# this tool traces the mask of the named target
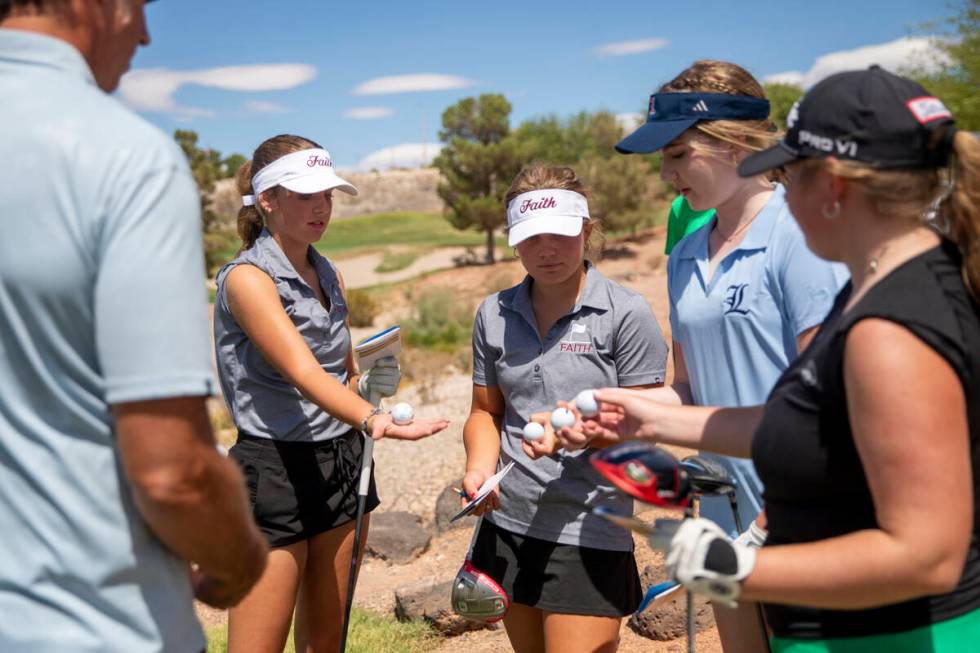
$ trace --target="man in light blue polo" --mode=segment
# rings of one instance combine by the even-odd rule
[[[0,143],[0,160],[6,161],[0,199],[0,533],[0,652],[198,652],[206,645],[193,611],[193,596],[219,607],[237,602],[262,573],[266,548],[251,519],[239,473],[216,451],[203,401],[212,389],[197,190],[181,153],[172,141],[109,97],[138,45],[148,44],[142,0],[68,1],[60,0],[0,0],[0,121],[6,128]]]

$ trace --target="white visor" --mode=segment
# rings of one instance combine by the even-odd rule
[[[567,236],[577,236],[581,231],[585,220],[590,217],[586,198],[577,192],[557,189],[544,189],[527,192],[517,196],[508,205],[507,215],[508,223],[508,246],[515,246],[527,238],[543,233]]]
[[[322,149],[316,148],[299,151],[283,156],[262,168],[252,178],[253,195],[242,196],[244,206],[254,205],[259,194],[276,186],[281,186],[297,193],[310,194],[337,188],[352,195],[358,195],[356,187],[340,177],[334,171],[329,153]]]

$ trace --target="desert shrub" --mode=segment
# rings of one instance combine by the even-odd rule
[[[415,302],[410,317],[402,323],[404,341],[411,346],[451,351],[459,346],[470,342],[472,327],[472,310],[466,305],[459,302],[449,289],[430,289],[422,292]]]
[[[360,289],[347,289],[346,295],[351,325],[355,327],[369,327],[373,325],[375,319],[380,312],[380,308],[375,298],[367,291]]]

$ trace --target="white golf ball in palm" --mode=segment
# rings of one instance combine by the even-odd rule
[[[533,442],[541,439],[545,434],[545,429],[540,423],[534,422],[528,422],[523,429],[523,436],[526,441]]]
[[[559,430],[563,427],[575,425],[575,415],[567,408],[561,407],[552,412],[550,420],[552,425],[555,430]]]
[[[391,410],[391,414],[394,424],[399,425],[407,425],[412,423],[414,418],[414,412],[412,407],[409,403],[401,402],[394,405]]]
[[[596,415],[599,411],[597,402],[595,398],[593,390],[583,390],[575,397],[575,404],[578,411],[585,417],[591,417]]]

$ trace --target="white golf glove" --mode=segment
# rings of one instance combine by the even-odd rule
[[[377,397],[390,397],[396,393],[401,377],[400,369],[397,359],[393,356],[386,356],[375,361],[372,367],[364,372],[358,380],[357,389],[359,395],[370,402],[372,394]]]
[[[758,525],[754,520],[747,529],[733,541],[737,544],[757,548],[761,548],[764,544],[768,536],[768,531]]]
[[[672,539],[666,555],[666,567],[670,576],[691,591],[708,595],[711,599],[734,608],[741,591],[741,582],[753,569],[756,559],[756,549],[733,542],[716,524],[706,519],[685,519]]]

